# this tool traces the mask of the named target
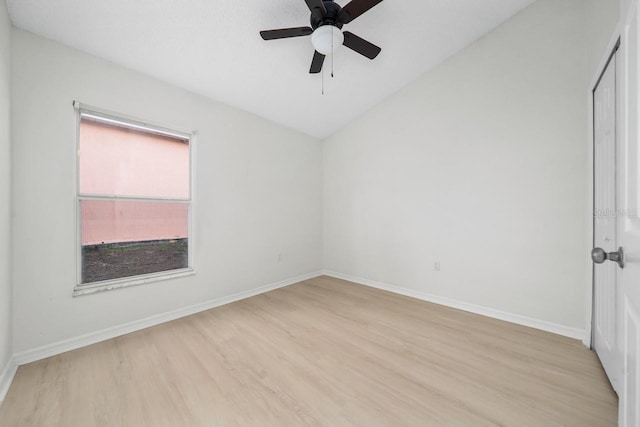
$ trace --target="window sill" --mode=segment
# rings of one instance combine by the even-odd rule
[[[186,269],[173,270],[168,272],[154,273],[145,275],[109,280],[83,285],[76,285],[73,292],[73,297],[91,294],[99,292],[106,291],[128,287],[155,282],[195,275],[195,270],[192,268],[184,268]]]

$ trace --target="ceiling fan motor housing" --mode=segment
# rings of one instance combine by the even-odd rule
[[[341,8],[338,4],[331,0],[327,0],[323,2],[327,14],[323,16],[322,11],[318,8],[313,8],[310,19],[311,26],[314,30],[320,26],[325,25],[331,25],[335,26],[340,29],[343,27],[343,23],[338,18],[340,14]]]

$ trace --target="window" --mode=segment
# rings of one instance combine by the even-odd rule
[[[75,295],[151,281],[191,272],[190,218],[191,204],[191,134],[168,130],[100,113],[80,107],[78,133],[78,205],[79,227],[79,281]]]

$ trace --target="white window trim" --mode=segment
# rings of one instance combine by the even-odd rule
[[[195,275],[195,270],[191,267],[189,268],[181,269],[135,276],[130,277],[97,282],[84,285],[77,285],[73,292],[73,297],[91,294],[99,292],[140,285],[150,283]]]
[[[195,193],[194,178],[195,174],[194,163],[197,131],[184,131],[155,124],[125,115],[94,107],[74,101],[76,143],[74,148],[75,164],[74,178],[75,182],[74,198],[76,217],[76,281],[73,292],[74,297],[105,291],[190,276],[195,274],[193,250],[195,246],[193,217]],[[81,217],[80,204],[81,200],[124,200],[147,201],[163,201],[167,200],[189,202],[188,225],[188,267],[186,268],[153,273],[82,284],[82,262]],[[189,145],[189,174],[190,194],[188,199],[93,195],[89,194],[81,194],[79,190],[79,171],[80,123],[83,116],[110,124],[120,125],[157,134],[185,140]]]

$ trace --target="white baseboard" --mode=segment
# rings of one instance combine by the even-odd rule
[[[3,401],[7,393],[19,366],[11,356],[6,365],[0,374],[0,403]]]
[[[324,275],[341,279],[379,289],[403,295],[430,302],[449,307],[509,322],[580,340],[585,341],[586,331],[582,329],[567,326],[506,312],[490,308],[472,304],[445,297],[405,288],[331,271],[324,270]]]
[[[56,342],[33,349],[16,353],[13,359],[14,365],[22,365],[93,344],[143,329],[200,312],[247,298],[267,292],[322,275],[321,271],[295,277],[249,290],[240,292],[224,297],[187,307],[156,315],[99,331]]]

